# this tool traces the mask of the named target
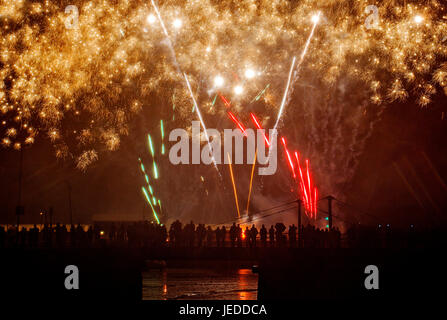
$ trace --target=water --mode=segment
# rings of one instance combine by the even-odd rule
[[[258,275],[252,273],[252,269],[214,269],[192,268],[165,268],[164,270],[156,269],[143,272],[143,300],[189,299],[212,300],[257,300]]]

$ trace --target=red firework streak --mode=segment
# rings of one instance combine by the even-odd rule
[[[229,101],[220,93],[219,92],[219,96],[222,101],[227,108],[230,108],[231,105]]]
[[[265,129],[264,131],[263,129],[259,123],[256,117],[253,113],[250,113],[252,119],[255,125],[259,130],[263,130],[262,133],[263,131],[264,138],[266,142],[267,146],[271,146],[270,145],[269,141],[265,133]]]
[[[295,168],[294,167],[293,162],[291,158],[290,154],[287,148],[285,138],[283,137],[281,138],[287,157],[288,157],[289,165],[291,169],[294,179],[296,178]]]
[[[299,170],[300,176],[300,185],[302,193],[304,193],[303,201],[305,209],[307,214],[308,212],[310,216],[316,218],[317,210],[317,189],[318,188],[314,187],[314,191],[312,195],[312,181],[310,175],[309,164],[309,160],[306,159],[306,171],[307,177],[305,178],[302,171],[299,158],[298,152],[295,152],[295,156]],[[307,179],[307,184],[306,182]]]
[[[229,116],[237,126],[238,126],[245,136],[247,136],[244,126],[242,124],[235,116],[231,111],[228,111],[228,114]]]
[[[307,211],[309,200],[309,198],[307,194],[306,185],[304,179],[302,170],[300,164],[298,152],[295,151],[295,158],[296,158],[300,176],[300,184],[301,190],[303,197],[303,202],[307,213],[308,209]]]
[[[311,182],[309,170],[309,162],[307,158],[306,160],[306,168],[308,185],[308,191],[310,195],[310,196],[309,208],[310,212],[312,218],[313,209],[312,211],[312,199]]]
[[[242,124],[231,111],[228,111],[227,113],[230,118],[239,128],[243,133],[246,137],[247,135],[244,127]],[[231,106],[230,102],[220,93],[219,92],[219,96],[227,108],[229,109]]]

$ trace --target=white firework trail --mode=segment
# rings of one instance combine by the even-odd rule
[[[286,100],[287,102],[288,93],[291,81],[292,75],[294,69],[296,58],[297,57],[293,57],[292,64],[289,73],[287,84],[285,90],[280,108],[278,114],[277,120],[275,124],[273,129],[275,130],[281,118],[283,110],[285,106]]]
[[[315,17],[314,24],[306,42],[305,46],[300,57],[300,59],[297,65],[297,71],[294,77],[291,85],[292,89],[299,76],[299,71],[301,66],[308,51],[311,39],[312,39],[317,25],[320,18],[321,12],[317,12],[319,13]],[[292,65],[290,70],[286,88],[284,94],[283,98],[278,115],[277,120],[275,124],[274,129],[276,129],[282,116],[283,110],[290,100],[290,93],[294,90],[289,90],[290,84],[291,84],[292,74],[294,68],[296,57],[293,57]]]
[[[212,154],[212,149],[206,127],[201,114],[197,103],[192,91],[187,75],[183,73],[190,95],[193,101],[196,112],[203,128],[206,139],[208,143],[210,154]],[[220,173],[217,167],[217,164],[213,155],[211,155],[213,163],[215,167],[219,174],[220,176]]]
[[[164,33],[166,38],[168,42],[168,46],[171,52],[174,62],[176,68],[179,73],[183,73],[182,72],[176,58],[176,54],[172,44],[172,42],[168,32],[166,28],[163,20],[157,6],[156,5],[154,1],[155,0],[151,0],[152,5],[157,15],[159,21]]]

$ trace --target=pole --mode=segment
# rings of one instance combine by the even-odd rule
[[[21,146],[20,151],[19,171],[19,177],[18,196],[18,204],[17,206],[18,208],[16,213],[17,217],[17,232],[19,231],[20,219],[21,212],[19,212],[21,205],[22,185],[23,165],[23,146]]]
[[[73,217],[72,206],[71,193],[71,189],[72,191],[70,183],[67,181],[66,180],[68,187],[68,191],[69,195],[68,193],[69,199],[69,207],[70,221],[70,225],[74,224],[73,223]]]
[[[297,230],[298,236],[298,247],[301,247],[302,241],[302,236],[301,227],[302,223],[301,218],[301,200],[299,199],[297,200],[298,206],[298,232]]]
[[[49,208],[50,220],[50,228],[52,228],[53,222],[53,207],[51,207]]]
[[[331,196],[329,196],[327,197],[328,201],[328,221],[329,229],[332,229],[332,200],[335,200],[335,198]]]

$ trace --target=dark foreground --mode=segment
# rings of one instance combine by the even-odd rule
[[[287,248],[259,248],[255,250],[247,248],[166,248],[158,251],[121,248],[53,249],[16,249],[1,250],[0,282],[3,290],[11,300],[43,299],[47,301],[73,299],[140,301],[142,297],[143,272],[147,272],[148,268],[211,268],[217,266],[240,266],[257,265],[253,271],[259,273],[257,298],[262,300],[281,299],[407,299],[426,299],[439,298],[439,289],[443,289],[447,282],[444,276],[447,265],[443,249],[309,249]],[[76,265],[79,270],[79,290],[67,290],[64,284],[67,275],[64,271],[67,265]],[[375,265],[379,271],[379,290],[365,289],[365,268],[369,265]]]

